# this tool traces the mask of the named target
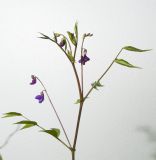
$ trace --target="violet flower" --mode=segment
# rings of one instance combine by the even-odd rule
[[[90,59],[91,58],[87,57],[86,53],[87,55],[87,50],[85,48],[83,51],[83,55],[82,55],[80,60],[78,62],[84,65],[85,65],[86,62],[90,60]]]
[[[44,95],[43,91],[39,94],[41,95],[38,95],[34,98],[37,99],[39,103],[42,103],[44,100]]]
[[[66,43],[66,40],[63,38],[59,44],[60,47],[64,47]]]
[[[30,84],[31,85],[32,85],[36,84],[37,80],[35,76],[33,75],[31,75],[32,80]]]

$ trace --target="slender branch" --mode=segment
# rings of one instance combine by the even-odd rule
[[[71,147],[71,145],[68,137],[62,122],[55,108],[49,95],[44,85],[41,80],[37,77],[35,78],[38,79],[38,80],[44,89],[45,92],[47,96],[52,108],[53,108],[55,114],[61,126],[67,140],[70,147]]]
[[[74,73],[76,77],[77,85],[78,83],[79,96],[81,95],[81,87],[79,77],[74,63],[71,62],[65,50],[61,47],[60,46],[59,44],[52,39],[49,39],[56,44],[65,54],[72,65],[72,67],[74,71]],[[76,49],[75,52],[76,54]]]
[[[63,51],[70,62],[71,62],[66,52],[57,42],[52,39],[48,37],[48,39],[54,43]]]
[[[66,147],[71,150],[71,147],[70,147],[64,142],[60,139],[59,138],[55,138],[60,142]],[[35,125],[43,130],[47,130],[41,126],[39,124]],[[25,119],[30,121],[31,120],[26,117],[22,115],[23,119],[24,117]]]
[[[99,82],[106,74],[112,66],[114,64],[115,60],[115,58],[116,60],[122,51],[124,49],[122,48],[114,59],[111,63],[106,70],[100,77],[97,81]],[[83,101],[85,101],[88,96],[92,91],[94,88],[94,87],[93,85],[84,97]]]

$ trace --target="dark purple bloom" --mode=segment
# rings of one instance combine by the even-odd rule
[[[60,47],[64,47],[65,43],[66,45],[66,40],[63,38],[60,43],[59,42]]]
[[[81,58],[78,62],[84,65],[85,65],[86,62],[90,60],[90,59],[91,58],[87,57],[86,53],[87,55],[87,51],[88,50],[84,49],[83,54],[81,57]]]
[[[40,102],[38,103],[42,103],[44,100],[44,95],[43,91],[39,94],[41,95],[38,95],[34,98],[36,99]]]
[[[36,84],[37,80],[35,76],[33,75],[30,77],[32,78],[32,82],[29,84],[32,85]]]

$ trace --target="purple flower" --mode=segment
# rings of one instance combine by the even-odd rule
[[[31,75],[32,80],[30,84],[31,85],[32,85],[36,84],[37,80],[35,76],[33,75]]]
[[[85,48],[83,51],[83,55],[82,55],[80,60],[78,62],[84,65],[85,65],[86,62],[90,60],[90,59],[91,58],[87,57],[86,53],[87,55],[87,50]]]
[[[66,40],[63,38],[60,43],[59,42],[60,47],[64,47],[65,43],[66,45]]]
[[[44,100],[44,95],[43,91],[39,94],[41,95],[38,95],[34,98],[36,99],[40,102],[38,103],[42,103]]]

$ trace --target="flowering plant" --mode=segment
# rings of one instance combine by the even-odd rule
[[[52,136],[61,143],[71,152],[72,160],[75,160],[75,156],[77,140],[78,136],[81,117],[81,116],[85,102],[93,90],[97,90],[101,87],[104,87],[101,83],[102,78],[104,77],[113,65],[115,63],[130,68],[140,68],[140,67],[133,65],[127,61],[119,57],[123,51],[131,51],[140,53],[143,52],[149,51],[149,49],[147,50],[138,49],[138,48],[131,46],[126,46],[120,49],[116,56],[105,71],[104,71],[98,79],[92,83],[90,88],[85,94],[84,89],[84,74],[83,69],[86,64],[90,59],[87,53],[87,49],[84,47],[84,43],[87,37],[88,39],[94,35],[90,33],[87,33],[83,34],[82,39],[81,48],[80,54],[78,60],[77,59],[78,37],[79,39],[78,29],[78,25],[76,22],[74,28],[74,33],[68,31],[67,33],[68,37],[63,34],[57,33],[53,33],[53,37],[50,37],[42,33],[40,33],[41,37],[38,38],[49,40],[55,44],[56,44],[65,55],[71,66],[73,70],[77,84],[79,96],[75,103],[79,105],[79,109],[74,137],[73,142],[72,144],[69,138],[65,128],[57,111],[55,106],[54,105],[44,84],[40,79],[40,78],[35,75],[32,75],[30,85],[36,85],[38,82],[43,88],[43,89],[39,94],[35,96],[35,98],[39,103],[43,103],[45,99],[44,100],[45,96],[47,97],[54,112],[60,124],[61,129],[66,138],[66,142],[63,140],[59,138],[60,134],[60,129],[56,128],[48,129],[46,129],[38,124],[36,121],[33,121],[28,118],[24,115],[20,113],[16,112],[9,112],[4,114],[3,118],[10,117],[20,116],[24,119],[14,124],[19,124],[23,125],[21,129],[24,129],[36,126],[40,128],[42,132],[44,132]],[[80,66],[81,66],[80,74],[79,76],[77,69],[76,64],[77,60]]]

